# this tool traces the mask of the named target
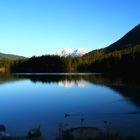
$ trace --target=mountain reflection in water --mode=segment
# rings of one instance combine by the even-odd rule
[[[58,85],[62,87],[69,88],[70,88],[76,85],[81,88],[84,88],[86,85],[86,81],[81,79],[82,80],[70,81],[66,80],[58,82]]]
[[[128,133],[134,131],[139,135],[139,131],[140,121],[140,87],[139,80],[131,78],[125,77],[112,76],[108,75],[84,74],[74,75],[68,74],[49,74],[7,74],[1,74],[0,77],[0,113],[1,111],[0,122],[6,125],[11,134],[24,134],[30,129],[41,123],[44,135],[47,131],[47,138],[49,133],[57,133],[53,131],[57,129],[57,123],[65,121],[64,114],[69,113],[75,114],[74,116],[68,119],[69,127],[78,126],[80,117],[85,117],[85,125],[94,125],[101,128],[105,128],[103,124],[104,120],[108,120],[112,121],[114,131],[115,130],[119,130]]]
[[[67,88],[70,88],[76,85],[79,87],[83,88],[85,87],[87,82],[93,84],[101,85],[110,88],[115,91],[118,92],[124,96],[130,98],[136,105],[140,106],[140,82],[138,77],[131,77],[115,76],[103,74],[77,74],[79,75],[73,74],[62,74],[56,73],[55,75],[51,74],[22,74],[18,75],[18,74],[11,76],[10,74],[10,79],[20,80],[23,79],[30,79],[32,82],[37,83],[35,82],[48,83],[57,83],[59,86]]]

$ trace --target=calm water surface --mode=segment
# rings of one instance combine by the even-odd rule
[[[84,126],[95,126],[105,131],[105,126],[104,121],[108,121],[112,123],[111,130],[117,132],[121,133],[125,135],[129,134],[133,134],[140,138],[139,134],[140,130],[140,88],[139,84],[128,83],[120,78],[113,78],[108,76],[91,74],[89,75],[67,75],[55,75],[48,75],[41,74],[33,75],[27,74],[29,75],[14,75],[16,76],[8,75],[0,75],[0,124],[4,124],[7,128],[7,132],[15,136],[22,136],[27,134],[30,129],[38,127],[40,124],[42,132],[44,136],[51,140],[57,135],[58,131],[58,127],[61,122],[65,125],[65,129],[79,126],[81,117],[85,117]],[[67,118],[64,117],[65,113],[71,114],[71,116]]]

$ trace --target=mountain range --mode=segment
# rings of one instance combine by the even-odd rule
[[[140,24],[137,25],[137,26],[132,29],[132,30],[127,33],[120,39],[107,47],[100,49],[94,50],[84,55],[85,56],[89,56],[87,57],[93,56],[91,57],[96,57],[100,55],[105,55],[103,54],[110,53],[116,51],[120,51],[124,50],[128,48],[132,48],[136,46],[136,45],[140,45]]]
[[[93,57],[97,57],[101,55],[108,54],[106,53],[111,53],[115,51],[121,51],[126,49],[135,47],[136,45],[140,45],[140,24],[139,24],[136,26],[131,30],[127,33],[121,38],[112,44],[104,48],[99,49],[88,52],[84,49],[83,48],[79,49],[73,51],[72,49],[68,48],[65,49],[58,53],[58,55],[63,56],[70,56],[74,57],[76,56]]]
[[[10,54],[0,53],[0,59],[4,59],[5,58],[13,60],[22,59],[20,58],[25,58],[25,57],[17,55]]]
[[[62,50],[61,50],[56,53],[57,55],[67,57],[67,56],[76,57],[80,57],[86,54],[87,52],[84,48],[80,48],[75,50],[73,50],[70,48],[66,48]]]
[[[140,24],[139,24],[130,31],[126,34],[120,39],[114,43],[110,45],[107,47],[101,49],[95,50],[92,51],[87,53],[87,52],[84,48],[80,48],[75,50],[73,50],[70,48],[66,48],[62,50],[57,52],[56,54],[60,56],[64,56],[65,57],[70,56],[74,57],[78,56],[83,57],[81,56],[88,57],[97,57],[101,55],[102,55],[116,51],[121,51],[126,49],[129,48],[135,47],[136,45],[140,45]],[[6,58],[14,60],[21,58],[25,58],[22,56],[21,56],[9,54],[0,53],[0,59],[5,58]]]
[[[86,54],[84,53],[86,53],[84,49],[78,49],[73,51],[72,49],[68,48],[65,49],[57,53],[57,55],[49,55],[35,56],[20,62],[12,64],[10,67],[10,71],[12,72],[21,73],[55,73],[82,72],[104,73],[118,74],[125,75],[139,74],[140,68],[139,69],[140,61],[140,24],[139,24],[119,40],[107,47],[102,49],[96,50],[93,51]],[[73,57],[75,56],[82,56],[80,57]],[[58,57],[60,56],[66,56],[64,57]],[[66,57],[68,56],[73,56],[71,57]]]
[[[105,49],[106,52],[110,52],[118,50],[122,50],[126,49],[130,47],[133,47],[139,44],[140,44],[140,24],[139,24],[126,34],[120,39],[114,43],[107,47]]]

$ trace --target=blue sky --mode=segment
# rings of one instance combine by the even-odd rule
[[[84,48],[89,51],[100,48],[105,47],[112,43],[121,37],[127,32],[135,26],[140,23],[140,0],[0,0],[0,52],[28,56],[47,54],[52,54],[61,49],[66,48],[70,48],[75,49],[80,48]]]

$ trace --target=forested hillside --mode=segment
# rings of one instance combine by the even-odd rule
[[[140,68],[139,69],[140,61],[140,25],[138,25],[119,40],[108,47],[107,47],[103,49],[93,51],[87,54],[82,57],[69,57],[71,56],[66,57],[62,57],[55,55],[45,55],[37,57],[32,57],[28,59],[22,59],[14,61],[3,59],[4,60],[0,62],[0,66],[2,69],[2,66],[12,72],[29,73],[45,73],[70,72],[91,72],[102,73],[123,74],[139,74]]]
[[[99,57],[93,58],[95,57],[78,57],[72,58],[74,57],[69,57],[49,56],[48,55],[44,56],[37,57],[33,57],[29,59],[21,61],[17,61],[17,62],[12,64],[11,69],[12,72],[17,72],[26,73],[24,72],[31,73],[40,73],[51,72],[49,73],[58,72],[91,72],[102,73],[127,74],[138,74],[140,70],[139,66],[140,64],[140,45],[136,45],[135,47],[129,48],[122,51],[115,51],[111,53],[106,54]]]
[[[25,58],[26,57],[15,55],[10,54],[0,53],[0,60],[3,59],[18,60],[17,59]]]
[[[97,57],[103,55],[107,54],[105,53],[110,53],[116,51],[123,50],[129,48],[135,47],[136,45],[140,45],[140,24],[139,24],[130,31],[120,39],[114,43],[109,46],[108,47],[96,50],[94,50],[86,54],[85,53],[85,57]]]
[[[140,69],[139,64],[140,66],[140,45],[136,45],[136,46],[128,48],[124,50],[120,51],[115,51],[111,53],[109,53],[100,57],[96,59],[89,65],[88,70],[89,68],[91,72],[111,73],[118,74],[116,73],[127,74],[139,74]]]
[[[20,59],[25,59],[25,57],[16,55],[1,53],[0,54],[0,72],[9,72],[10,71],[10,67],[14,61],[16,61]]]

